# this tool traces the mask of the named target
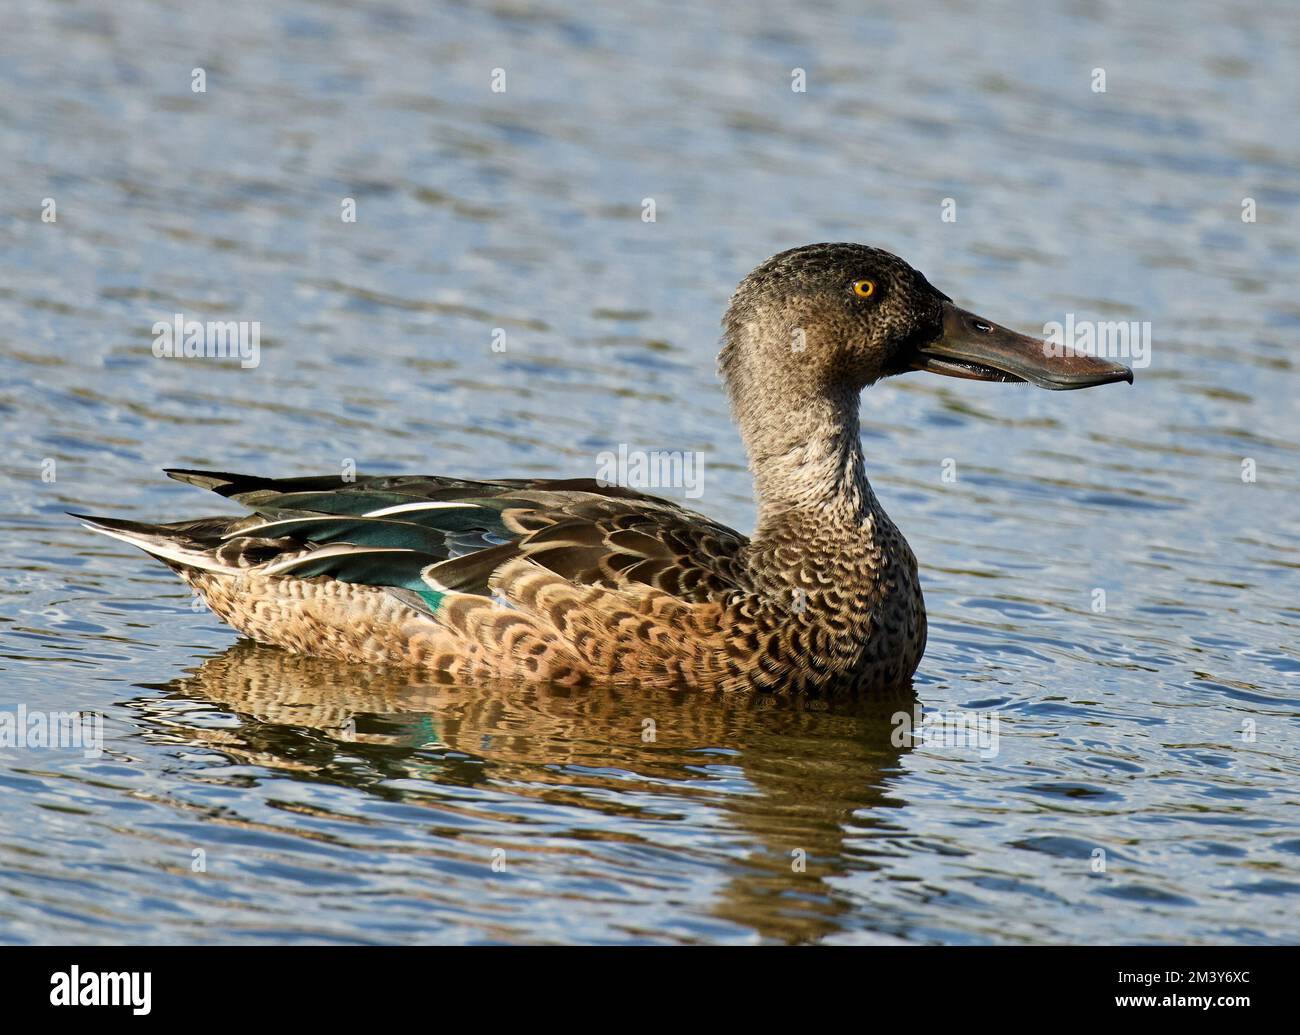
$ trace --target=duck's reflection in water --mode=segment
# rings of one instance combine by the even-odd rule
[[[823,700],[683,691],[573,690],[536,685],[460,686],[442,684],[409,671],[368,668],[295,655],[242,640],[189,674],[149,690],[160,692],[137,702],[157,734],[218,749],[238,761],[401,798],[392,781],[424,780],[443,787],[488,785],[537,803],[673,823],[697,812],[701,802],[711,808],[728,881],[711,909],[716,917],[748,927],[766,939],[802,943],[842,929],[838,918],[853,907],[833,886],[834,877],[874,867],[869,853],[852,850],[845,842],[890,824],[885,811],[904,804],[886,790],[908,747],[895,746],[893,715],[913,709],[916,696],[909,690],[886,697]],[[177,699],[208,700],[238,718],[238,725],[215,728],[187,718]],[[436,798],[412,794],[417,803],[436,805]],[[640,839],[615,829],[611,838]],[[683,809],[664,808],[675,796]]]

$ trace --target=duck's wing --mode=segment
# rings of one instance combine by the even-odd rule
[[[308,578],[317,576],[388,588],[415,606],[436,610],[438,595],[452,592],[493,596],[492,576],[511,561],[528,560],[574,584],[610,588],[654,587],[688,603],[720,600],[743,584],[742,552],[748,541],[739,533],[666,500],[592,480],[516,480],[486,481],[417,476],[272,479],[214,472],[170,470],[172,478],[210,489],[254,511],[242,519],[209,519],[163,527],[89,519],[99,527],[178,565],[258,570],[262,574]]]

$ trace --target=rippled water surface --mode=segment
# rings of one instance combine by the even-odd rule
[[[1100,2],[993,4],[638,4],[635,13],[582,3],[226,3],[6,3],[0,13],[0,416],[5,434],[0,495],[0,706],[102,713],[105,752],[0,746],[0,939],[11,941],[1295,942],[1300,939],[1297,340],[1300,324],[1300,17],[1292,3],[1150,5]],[[420,686],[409,677],[299,658],[237,639],[162,566],[65,518],[66,509],[152,520],[232,510],[160,475],[169,464],[287,475],[340,470],[590,477],[604,448],[697,450],[705,459],[704,495],[691,505],[745,530],[753,520],[748,473],[713,372],[719,316],[738,277],[771,252],[812,240],[871,242],[902,254],[961,303],[1027,331],[1055,318],[1150,321],[1153,353],[1134,384],[1068,394],[910,374],[865,392],[863,429],[872,483],[921,560],[932,634],[912,697],[851,703],[697,695]],[[261,364],[154,358],[151,327],[173,315],[261,321]],[[997,716],[998,750],[893,736],[895,712]]]

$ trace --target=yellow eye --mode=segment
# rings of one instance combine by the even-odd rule
[[[855,295],[862,298],[869,298],[873,296],[877,287],[873,281],[864,279],[853,283],[852,288]]]

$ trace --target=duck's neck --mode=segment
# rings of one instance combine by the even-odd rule
[[[879,508],[866,476],[860,438],[858,393],[849,387],[809,391],[760,406],[742,398],[736,400],[736,415],[749,454],[759,508],[755,539],[780,527],[788,529],[792,519],[805,514],[819,525],[832,524],[848,529],[868,529]]]

